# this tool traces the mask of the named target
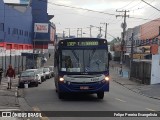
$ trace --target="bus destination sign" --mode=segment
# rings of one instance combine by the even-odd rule
[[[97,41],[79,41],[81,42],[77,41],[79,42],[74,41],[70,42],[72,41],[68,41],[67,44],[67,46],[95,46],[100,45],[98,43],[100,42]]]

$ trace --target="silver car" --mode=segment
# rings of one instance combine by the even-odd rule
[[[54,77],[54,66],[49,66],[50,72],[51,72],[51,76]]]
[[[31,71],[35,72],[38,78],[38,82],[41,84],[42,83],[41,74],[39,74],[38,69],[28,69],[25,71]]]
[[[42,81],[45,81],[46,80],[46,76],[44,72],[43,73],[43,68],[39,68],[38,71],[39,75],[40,74]]]
[[[33,71],[24,71],[20,73],[19,80],[19,87],[24,87],[24,83],[25,85],[26,83],[30,85],[33,85],[37,87],[38,85],[38,75]]]
[[[51,79],[51,73],[49,67],[44,67],[43,69],[43,73],[47,76],[45,77],[49,79],[50,77]]]

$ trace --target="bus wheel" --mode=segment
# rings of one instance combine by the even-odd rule
[[[103,99],[104,97],[104,92],[101,92],[97,93],[98,100],[99,99]]]
[[[56,94],[58,92],[57,88],[56,90],[55,88]]]
[[[64,98],[64,94],[62,92],[58,92],[58,95],[59,99],[63,99]]]

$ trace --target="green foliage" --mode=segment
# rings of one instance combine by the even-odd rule
[[[121,43],[122,39],[121,41],[121,38],[117,37],[118,38],[115,38],[111,41],[109,45],[110,45],[110,51],[114,51],[114,44],[117,43]]]
[[[121,42],[121,38],[117,37],[118,38],[114,38],[110,43],[112,44],[116,43],[120,43]]]

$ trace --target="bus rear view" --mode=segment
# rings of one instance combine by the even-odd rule
[[[61,99],[65,93],[90,93],[88,94],[96,93],[99,99],[103,99],[104,95],[104,92],[109,91],[109,65],[108,48],[107,41],[104,39],[92,38],[75,38],[73,39],[67,39],[59,41],[59,42],[56,47],[55,52],[54,69],[55,67],[54,73],[55,71],[55,82],[56,90],[58,93],[59,98]]]

